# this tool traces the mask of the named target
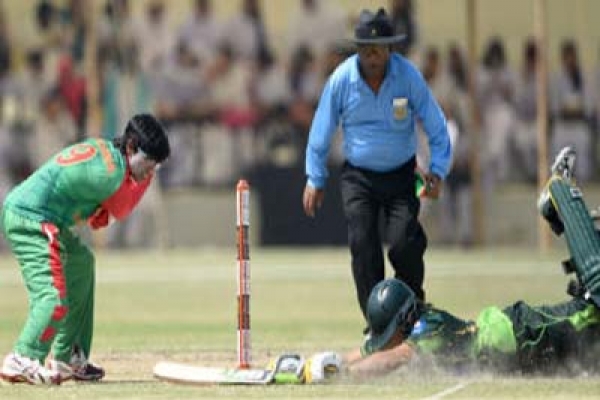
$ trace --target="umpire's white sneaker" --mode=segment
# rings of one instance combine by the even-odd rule
[[[61,382],[60,374],[56,371],[51,370],[42,366],[38,360],[34,360],[24,356],[19,355],[15,353],[11,353],[5,357],[0,375],[3,380],[13,383],[26,383],[38,385],[59,385]]]

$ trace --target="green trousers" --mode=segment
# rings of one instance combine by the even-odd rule
[[[67,362],[70,360],[72,347],[76,345],[89,357],[92,342],[94,313],[95,269],[94,256],[86,245],[68,229],[62,230],[50,223],[32,221],[6,209],[2,213],[1,223],[4,234],[20,266],[22,276],[28,295],[29,304],[27,320],[14,347],[14,352],[43,362],[51,350],[56,359]]]

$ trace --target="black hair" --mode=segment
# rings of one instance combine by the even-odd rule
[[[159,163],[168,158],[170,154],[170,147],[166,131],[159,121],[153,116],[149,114],[136,114],[128,122],[123,135],[113,141],[124,155],[126,151],[127,142],[131,139],[136,150],[139,148],[150,158]]]
[[[35,16],[38,26],[45,30],[49,28],[55,15],[56,10],[52,3],[46,0],[43,0],[38,3],[35,10]]]
[[[535,39],[531,38],[527,40],[527,41],[524,48],[524,52],[525,60],[529,62],[533,63],[537,60],[538,54],[537,43],[536,45]]]
[[[561,47],[561,56],[563,60],[567,57],[572,57],[573,61],[573,64],[568,66],[566,72],[573,86],[573,88],[579,91],[583,88],[583,77],[579,66],[578,57],[577,45],[572,39],[567,39],[562,42]]]
[[[499,37],[493,37],[489,42],[488,46],[485,53],[483,60],[483,65],[490,69],[494,69],[503,67],[506,63],[506,57],[504,45],[502,41]]]
[[[459,88],[465,92],[468,88],[468,73],[466,64],[464,60],[463,55],[459,47],[456,43],[451,43],[448,49],[448,69],[451,75]]]

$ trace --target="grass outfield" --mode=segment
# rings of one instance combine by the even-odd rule
[[[102,384],[65,384],[61,387],[43,388],[15,385],[0,386],[0,399],[92,399],[272,398],[357,398],[372,399],[477,398],[496,399],[505,398],[538,399],[596,398],[600,397],[600,377],[553,379],[498,378],[491,376],[449,376],[442,373],[396,373],[370,381],[344,381],[322,386],[200,387],[181,386],[155,381],[151,374],[153,364],[163,360],[178,361],[207,366],[234,366],[236,355],[235,250],[204,249],[195,251],[175,251],[167,253],[101,253],[97,255],[96,329],[93,359],[107,369],[107,377]],[[252,334],[254,363],[258,366],[266,365],[269,358],[283,352],[294,351],[304,355],[323,350],[346,351],[360,344],[363,324],[355,298],[346,249],[306,249],[294,250],[252,249]],[[513,249],[471,252],[438,250],[432,247],[427,256],[427,286],[429,300],[461,316],[473,318],[482,307],[493,304],[504,305],[521,298],[535,304],[563,300],[567,280],[561,271],[559,262],[566,254],[562,248],[547,256],[538,256],[536,251]],[[0,355],[8,352],[24,321],[26,300],[15,262],[7,255],[0,258]]]

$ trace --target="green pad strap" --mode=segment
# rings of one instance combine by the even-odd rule
[[[596,307],[592,305],[588,305],[585,309],[577,312],[573,315],[568,318],[570,322],[576,331],[581,331],[586,328],[596,325],[600,325],[600,310]]]

